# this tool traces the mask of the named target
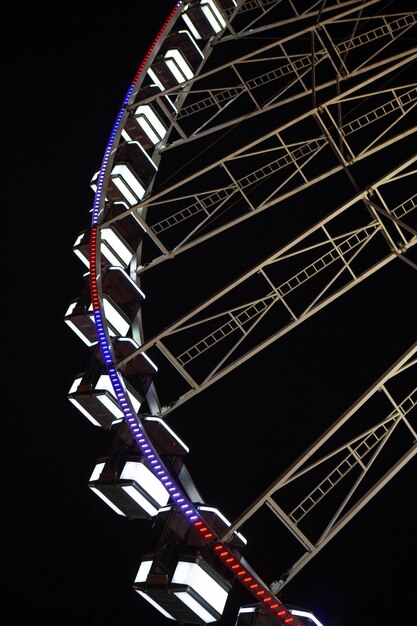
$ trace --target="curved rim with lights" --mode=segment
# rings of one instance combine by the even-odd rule
[[[97,177],[95,198],[92,216],[90,236],[90,288],[94,319],[98,341],[105,366],[120,408],[139,449],[148,463],[151,470],[167,490],[173,502],[200,534],[203,542],[208,543],[238,581],[245,586],[258,602],[262,603],[280,623],[301,626],[289,610],[274,596],[257,575],[246,570],[226,543],[218,541],[218,537],[207,525],[182,489],[175,482],[157,453],[146,433],[137,414],[132,406],[122,378],[119,374],[110,336],[106,323],[106,318],[101,291],[100,276],[101,267],[100,246],[100,215],[103,211],[105,199],[105,185],[112,163],[111,155],[121,132],[128,105],[143,74],[150,65],[152,57],[156,52],[159,41],[172,24],[175,15],[182,5],[181,0],[176,5],[158,34],[143,61],[127,93],[118,115],[106,149],[101,167]]]
[[[173,503],[235,576],[282,624],[297,624],[296,618],[249,567],[235,557],[228,544],[229,535],[265,504],[270,508],[306,549],[308,555],[281,580],[274,590],[278,590],[346,524],[347,497],[320,541],[315,543],[300,530],[299,523],[315,506],[335,486],[334,471],[344,476],[340,461],[319,484],[320,496],[312,489],[288,515],[283,512],[273,498],[279,489],[307,472],[302,463],[316,467],[321,462],[311,460],[331,435],[321,438],[287,475],[276,480],[222,537],[206,524],[197,507],[171,475],[147,434],[124,371],[141,359],[144,385],[136,394],[145,398],[150,412],[165,419],[174,411],[391,262],[413,264],[409,256],[417,241],[413,220],[417,203],[402,182],[414,180],[417,160],[413,144],[417,84],[410,68],[417,57],[417,50],[405,41],[417,24],[416,12],[405,10],[374,12],[379,0],[354,1],[317,8],[317,3],[225,0],[200,0],[193,2],[177,2],[138,69],[117,116],[99,171],[92,181],[95,194],[88,244],[81,237],[75,249],[88,265],[91,305],[88,312],[97,338],[89,329],[88,345],[100,351],[118,413],[117,423],[125,422],[150,470],[166,489]],[[153,329],[151,320],[142,321],[142,280],[191,254],[205,262],[208,244],[227,254],[240,272],[237,278],[225,271],[225,282],[221,287],[215,275],[216,290],[189,305],[173,320]],[[335,206],[320,208],[295,231],[291,220],[270,238],[267,227],[271,211],[290,212],[318,188],[320,194],[335,193]],[[389,422],[387,417],[356,438],[348,467],[365,466],[366,454],[380,452],[391,431],[380,426]],[[234,255],[232,238],[249,226],[266,236],[264,255],[248,267],[244,255]],[[414,363],[415,346],[366,394],[367,399]],[[135,307],[118,307],[117,273],[122,266],[130,283],[126,301]],[[154,385],[157,361],[163,359],[162,403]],[[413,391],[400,401],[403,418],[415,405]],[[341,426],[365,401],[361,401],[337,422]],[[349,511],[348,518],[362,508],[364,499]],[[415,451],[413,446],[401,457],[408,460]],[[113,279],[111,291],[103,281]],[[150,321],[153,333],[144,335]]]

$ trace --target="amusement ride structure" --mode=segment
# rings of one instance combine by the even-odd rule
[[[74,251],[85,267],[82,294],[70,304],[64,319],[88,348],[89,360],[70,388],[68,398],[95,426],[113,433],[111,449],[93,465],[88,487],[118,514],[140,522],[149,532],[150,549],[139,565],[132,588],[167,619],[198,625],[220,620],[234,584],[243,586],[249,598],[236,617],[238,626],[321,625],[311,611],[281,602],[281,591],[417,453],[416,342],[411,345],[286,469],[264,484],[256,498],[239,506],[241,512],[230,522],[213,501],[205,502],[186,462],[189,449],[172,424],[190,402],[197,413],[207,390],[231,373],[243,371],[250,359],[272,353],[276,342],[296,334],[301,325],[389,270],[415,276],[417,232],[416,70],[417,48],[417,13],[400,0],[194,0],[176,2],[144,58],[119,109],[101,164],[90,180],[94,195],[90,226],[75,239]],[[244,532],[266,513],[296,547],[297,556],[269,581],[245,555],[253,538]],[[285,423],[266,416],[238,425],[236,437],[249,440],[260,421],[277,449],[288,446]],[[232,450],[236,480],[242,480],[242,465],[262,477],[262,453],[255,449],[251,459],[242,458],[236,446],[216,432],[215,455]],[[260,379],[239,392],[247,397],[262,386]],[[206,453],[202,431],[200,455]]]

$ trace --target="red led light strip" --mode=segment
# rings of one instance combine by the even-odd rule
[[[281,624],[292,624],[292,626],[302,626],[290,612],[271,592],[269,588],[265,587],[253,574],[248,572],[225,544],[221,543],[216,543],[212,548],[217,555],[244,587],[252,594],[256,601],[264,605]]]
[[[90,232],[90,288],[92,304],[94,310],[100,310],[100,304],[98,288],[97,280],[96,263],[97,241],[97,227],[93,227]]]
[[[155,47],[162,36],[165,30],[176,12],[181,5],[182,4],[182,0],[178,2],[164,23],[144,58],[133,80],[133,84],[135,84],[139,78],[141,74]]]
[[[214,533],[204,521],[198,520],[193,524],[200,534],[205,543],[208,543],[216,555],[227,567],[234,576],[252,595],[255,599],[269,610],[279,623],[283,625],[302,626],[285,606],[272,594],[270,589],[260,582],[254,573],[248,571],[225,543],[220,543]]]

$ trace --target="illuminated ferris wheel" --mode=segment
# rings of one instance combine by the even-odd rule
[[[69,399],[96,426],[114,433],[112,448],[95,466],[88,486],[121,516],[153,521],[157,538],[139,565],[133,588],[167,618],[184,623],[207,623],[220,620],[233,585],[240,584],[248,591],[248,602],[236,616],[239,626],[320,624],[311,612],[282,603],[279,593],[417,452],[415,367],[417,342],[410,346],[288,469],[266,485],[252,503],[243,502],[238,517],[230,523],[214,502],[205,502],[186,464],[188,448],[171,423],[192,402],[196,412],[208,388],[261,354],[347,293],[394,265],[415,272],[417,153],[415,149],[417,82],[415,77],[417,12],[407,10],[407,2],[374,0],[195,0],[177,3],[145,56],[120,108],[101,165],[90,183],[95,193],[90,227],[78,236],[73,249],[86,266],[84,291],[69,307],[65,320],[89,348],[90,359],[69,390]],[[266,583],[244,554],[253,539],[245,533],[265,511],[298,547],[298,556]],[[220,435],[214,446],[219,455],[227,442]],[[285,439],[285,423],[276,436],[279,447]]]

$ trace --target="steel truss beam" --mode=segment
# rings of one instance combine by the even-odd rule
[[[253,142],[161,191],[156,192],[128,211],[102,225],[103,228],[135,211],[144,228],[161,253],[137,268],[139,273],[175,256],[281,202],[330,176],[343,170],[348,171],[360,161],[371,156],[415,132],[413,125],[394,134],[397,126],[414,108],[416,97],[415,85],[400,84],[396,88],[366,91],[359,95],[375,78],[382,78],[405,67],[408,62],[417,58],[416,50],[410,57],[401,58],[393,65],[380,71],[377,76],[363,81],[321,105],[281,125]],[[310,161],[317,158],[326,145],[332,146],[332,134],[336,137],[335,141],[345,146],[348,157],[335,158],[335,165],[319,176],[304,173]],[[278,158],[238,179],[230,173],[240,159],[247,159],[259,154],[267,155],[271,150],[270,139],[275,140]],[[374,97],[383,98],[383,103],[362,113],[339,128],[332,109],[352,103],[356,106],[361,99],[365,101]],[[204,177],[219,168],[229,177],[229,184],[193,195],[187,195],[187,185],[200,176],[204,187]],[[326,121],[325,128],[315,137],[307,137],[296,144],[289,144],[284,137],[290,131],[295,132],[307,120],[316,118],[319,114]],[[255,205],[250,202],[250,193],[262,183],[270,187],[271,176],[286,168],[287,173],[285,180]],[[161,238],[164,232],[197,216],[202,218],[187,231],[181,230],[180,238],[173,247],[167,247]],[[230,210],[230,203],[241,206],[241,215],[210,229],[211,222],[225,209]],[[375,133],[367,145],[356,148],[355,141],[365,127],[375,128]],[[172,206],[176,208],[171,214],[151,225],[151,216]],[[373,123],[390,115],[392,120],[386,130],[381,133]],[[149,217],[146,221],[140,215],[145,210]],[[203,236],[200,230],[206,229]]]
[[[254,31],[253,24],[263,18],[272,9],[283,2],[280,0],[239,0],[238,7],[238,11],[231,9],[227,9],[223,12],[229,17],[236,15],[236,14],[243,15],[247,12],[252,11],[256,9],[261,10],[261,13],[249,23],[236,32],[241,35],[247,31],[251,33]],[[309,7],[305,7],[306,3],[302,1],[297,4],[301,5],[297,11],[296,2],[291,2],[290,4],[295,16],[285,19],[281,19],[277,24],[282,25],[301,20],[306,19],[316,18],[322,14],[331,12],[340,9],[340,3],[338,2],[331,6],[323,6],[323,0],[315,0]],[[357,4],[359,0],[345,0],[342,6],[347,6]],[[368,0],[363,6],[368,7],[380,2],[380,0]],[[262,26],[261,29],[263,30],[269,26]],[[228,36],[221,38],[228,40]]]
[[[417,232],[404,222],[404,218],[412,214],[416,207],[416,194],[406,198],[397,206],[391,208],[384,198],[383,187],[404,175],[415,176],[417,154],[368,188],[355,194],[352,198],[296,238],[262,261],[203,303],[147,341],[127,359],[117,364],[120,369],[133,357],[155,346],[160,351],[190,387],[188,391],[161,408],[161,414],[166,415],[243,363],[395,259],[406,257],[407,253],[417,242]],[[250,345],[251,332],[266,320],[272,308],[276,312],[273,332],[268,328],[269,336],[258,344]],[[391,218],[401,233],[401,240],[397,244],[390,235],[387,246],[386,229],[378,218],[381,211]],[[348,231],[337,229],[337,220],[343,215],[349,216],[349,224],[358,221],[358,226]],[[279,279],[275,278],[275,270],[290,260],[296,271],[282,278],[282,273],[278,272]],[[264,291],[261,297],[247,299],[255,280],[257,292]],[[233,307],[222,305],[231,292],[236,293]],[[372,251],[372,242],[382,235],[383,244]],[[372,208],[363,222],[363,204]],[[194,371],[192,365],[204,355],[203,363]],[[385,208],[380,208],[373,198],[377,193]],[[214,346],[217,357],[209,357]],[[225,342],[221,358],[217,353]],[[193,337],[193,343],[187,343],[188,336]],[[356,269],[359,258],[362,266]],[[233,343],[225,341],[234,337]],[[199,339],[194,338],[199,330]],[[282,316],[276,315],[278,309]]]
[[[341,531],[362,509],[417,453],[417,387],[410,382],[409,370],[414,371],[414,382],[417,364],[417,343],[416,342],[278,478],[235,520],[228,531],[228,535],[238,529],[264,507],[269,509],[300,544],[304,551],[302,556],[270,585],[274,593],[281,589]],[[303,532],[302,523],[315,512],[317,506],[321,504],[318,516],[321,524],[318,538],[313,539]],[[279,505],[279,496],[286,489],[297,495],[297,503],[287,511]],[[388,464],[383,465],[376,478],[372,476],[371,485],[361,489],[369,475],[388,452],[395,455],[395,462],[390,455]],[[336,437],[359,416],[361,420],[359,426],[355,423],[356,433],[351,433],[342,445]],[[337,493],[338,504],[331,509],[326,518],[323,514],[323,504],[329,496]],[[386,400],[383,410],[381,402],[374,403],[377,392],[383,394]],[[368,426],[364,429],[361,425],[368,419]],[[317,470],[321,468],[321,476],[317,480]],[[402,438],[396,437],[401,429]]]
[[[334,24],[340,24],[344,21],[340,15],[323,21],[279,39],[272,44],[236,58],[231,62],[205,73],[201,73],[189,81],[132,105],[131,110],[143,103],[162,102],[167,95],[176,95],[187,87],[187,93],[204,94],[204,87],[198,88],[198,82],[209,77],[217,81],[206,90],[207,95],[182,107],[176,115],[169,114],[172,123],[178,131],[180,138],[164,142],[158,149],[162,152],[220,131],[281,106],[286,102],[284,98],[285,93],[296,85],[301,89],[298,93],[290,93],[292,101],[306,96],[321,91],[373,68],[372,59],[406,33],[416,22],[416,13],[373,17],[368,19],[382,21],[382,26],[372,27],[367,31],[337,44],[333,43],[328,29]],[[221,115],[241,96],[249,93],[255,108],[245,110],[244,114],[239,116],[234,115],[221,123],[210,125]],[[310,87],[304,83],[314,67],[315,72],[324,61],[332,62],[334,76]],[[275,60],[277,67],[252,78],[244,80],[237,68],[252,64],[264,64]],[[370,52],[367,58],[361,58],[361,63],[348,68],[345,61],[357,48],[382,41],[376,52]],[[304,53],[290,51],[290,45],[306,36],[318,37],[322,47],[315,49],[313,57],[307,46]],[[284,78],[288,78],[289,82],[276,88],[276,95],[263,102],[256,99],[257,89]],[[216,109],[212,117],[205,117],[204,124],[190,129],[182,128],[180,123],[185,121],[192,116],[214,107]],[[321,30],[326,33],[327,45],[324,44],[320,35]],[[334,64],[332,55],[337,57],[338,63]],[[386,64],[395,57],[383,60]]]

